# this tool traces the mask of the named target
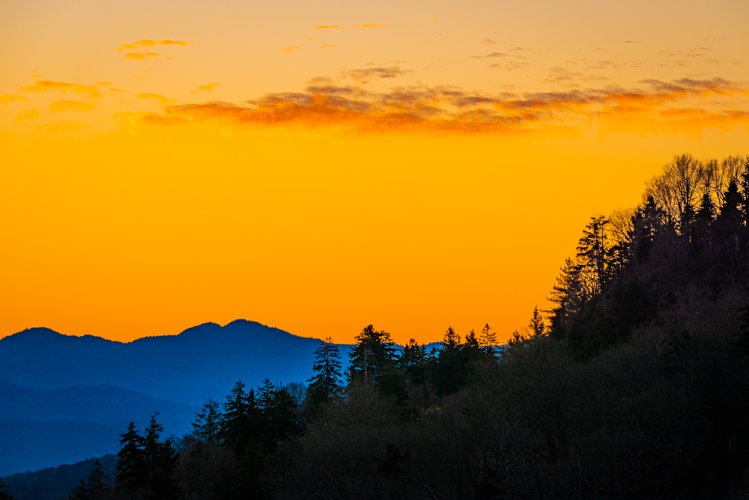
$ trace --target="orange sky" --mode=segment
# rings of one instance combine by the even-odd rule
[[[688,152],[703,158],[749,153],[748,2],[739,1],[578,2],[440,1],[426,7],[422,2],[249,2],[42,0],[0,1],[0,299],[0,336],[42,324],[68,334],[92,334],[119,340],[176,332],[198,323],[248,318],[299,334],[348,342],[368,323],[390,331],[396,340],[437,341],[450,324],[461,333],[489,322],[503,339],[526,323],[535,304],[543,307],[557,272],[590,216],[638,204],[644,185],[675,153]]]

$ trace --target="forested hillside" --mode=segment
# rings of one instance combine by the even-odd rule
[[[703,161],[681,154],[666,166],[663,174],[648,183],[641,204],[629,212],[590,218],[573,256],[565,262],[551,294],[554,307],[546,313],[533,310],[527,328],[514,333],[510,342],[499,347],[496,334],[488,324],[479,332],[446,331],[440,349],[428,349],[413,341],[398,352],[388,333],[367,325],[358,335],[344,374],[336,345],[327,342],[315,351],[314,374],[306,388],[274,386],[269,380],[253,390],[238,382],[223,401],[207,401],[195,421],[192,434],[178,441],[164,440],[157,415],[142,433],[134,425],[123,431],[116,481],[106,488],[82,485],[73,498],[311,498],[425,498],[747,498],[749,488],[749,157],[733,157],[720,161]]]

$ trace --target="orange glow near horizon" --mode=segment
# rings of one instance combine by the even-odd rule
[[[67,334],[92,334],[119,340],[174,333],[197,324],[246,318],[306,336],[349,342],[368,323],[391,332],[396,341],[437,342],[451,324],[462,334],[489,322],[502,340],[525,325],[535,305],[543,308],[557,272],[590,216],[637,205],[645,184],[674,155],[685,151],[704,159],[749,153],[749,73],[743,47],[749,46],[742,21],[749,18],[749,6],[729,2],[665,2],[657,9],[635,1],[625,13],[580,6],[569,14],[578,30],[568,32],[539,18],[529,6],[486,12],[487,6],[475,1],[476,16],[469,16],[453,1],[424,14],[418,4],[384,3],[378,11],[324,1],[317,12],[305,6],[286,19],[282,4],[264,13],[275,32],[253,25],[253,9],[232,1],[209,13],[200,2],[186,2],[179,12],[141,2],[114,2],[109,12],[91,0],[72,7],[53,0],[5,8],[1,41],[0,64],[0,207],[4,245],[0,245],[0,337],[34,326],[46,326]],[[682,33],[658,25],[668,20],[665,4],[680,12]],[[509,12],[534,29],[522,33],[500,15]],[[528,2],[554,12],[554,1]],[[39,34],[19,29],[35,19]],[[200,14],[212,22],[195,24]]]

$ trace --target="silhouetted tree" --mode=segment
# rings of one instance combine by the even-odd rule
[[[313,375],[308,381],[309,383],[305,405],[306,410],[310,416],[315,417],[321,407],[342,396],[342,377],[340,355],[338,348],[328,336],[322,344],[314,350]]]
[[[495,357],[496,352],[497,340],[496,334],[487,322],[482,329],[479,338],[479,344],[482,350],[487,357],[491,358]]]
[[[201,441],[213,446],[219,444],[220,440],[220,425],[222,417],[218,400],[210,399],[203,404],[201,410],[197,413],[192,425],[192,434]]]
[[[237,451],[243,447],[246,443],[248,429],[251,424],[251,413],[255,412],[254,392],[251,397],[245,390],[245,385],[242,381],[237,381],[227,396],[223,406],[223,410],[220,421],[220,430],[219,437],[222,444]]]
[[[393,365],[395,361],[395,349],[389,332],[382,330],[375,330],[373,325],[368,325],[355,337],[356,343],[349,353],[350,362],[349,369],[349,382],[357,381],[367,383],[377,382],[377,380],[385,370]]]
[[[134,422],[130,422],[125,433],[121,435],[120,443],[121,448],[118,454],[118,459],[116,473],[116,485],[117,491],[134,498],[139,498],[142,490],[147,483],[147,465],[144,454],[144,440],[137,430]]]

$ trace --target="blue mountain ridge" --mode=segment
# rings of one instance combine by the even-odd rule
[[[236,381],[241,380],[249,387],[258,386],[266,376],[276,383],[304,382],[311,377],[314,352],[321,340],[295,336],[287,332],[250,321],[238,320],[223,326],[207,323],[188,329],[177,335],[146,337],[127,343],[112,341],[93,336],[64,335],[45,328],[28,329],[0,340],[0,476],[79,460],[118,451],[120,434],[131,419],[142,429],[153,411],[159,411],[166,435],[180,435],[188,431],[198,407],[209,397],[222,400]],[[350,346],[341,345],[339,350],[345,366]]]
[[[148,394],[154,397],[191,405],[199,405],[209,397],[222,398],[237,379],[255,387],[266,377],[277,383],[304,382],[312,375],[313,352],[321,340],[294,336],[287,332],[250,321],[237,320],[222,327],[211,322],[188,329],[177,335],[146,337],[127,343],[111,341],[91,336],[78,337],[63,335],[44,328],[28,329],[0,340],[0,379],[21,387],[38,390],[50,390],[73,386],[110,385]],[[349,347],[340,346],[342,361],[346,361]]]

